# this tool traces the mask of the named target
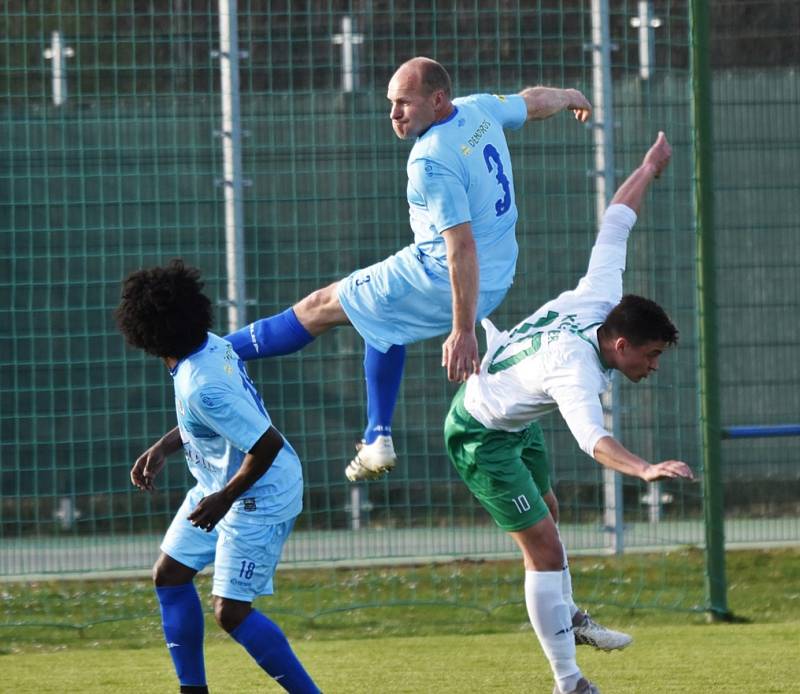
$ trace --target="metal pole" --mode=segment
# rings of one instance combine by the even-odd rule
[[[693,159],[694,163],[694,196],[696,223],[698,334],[698,377],[700,396],[700,441],[702,450],[704,507],[706,544],[706,573],[709,613],[712,620],[730,619],[727,603],[722,478],[720,467],[721,433],[719,409],[719,383],[717,365],[717,349],[714,227],[712,154],[713,144],[711,113],[711,73],[709,59],[709,15],[708,0],[690,0]]]
[[[228,331],[232,332],[242,326],[246,319],[245,292],[244,249],[241,144],[239,65],[237,14],[236,0],[219,0],[220,66],[221,88],[223,161],[225,206]]]
[[[638,28],[639,46],[640,78],[644,80],[649,79],[654,68],[655,59],[654,42],[654,29],[660,27],[662,23],[660,19],[653,17],[651,0],[638,0],[638,16],[631,19],[631,26]]]
[[[611,74],[611,49],[608,0],[591,0],[593,105],[594,113],[595,187],[596,217],[599,224],[615,189],[614,151],[613,88]],[[616,555],[624,552],[624,535],[622,482],[620,473],[603,468],[604,512],[604,527],[609,533],[610,548]],[[610,389],[602,396],[606,428],[616,436],[619,430],[619,387],[618,378],[615,373]]]
[[[53,31],[51,34],[51,47],[44,50],[44,58],[51,60],[52,70],[52,98],[55,106],[61,106],[67,101],[66,58],[74,57],[74,50],[70,47],[65,46],[60,31]]]
[[[351,16],[343,16],[341,26],[341,33],[333,35],[332,42],[337,45],[341,45],[342,75],[342,91],[346,93],[351,93],[358,85],[358,70],[355,46],[362,44],[364,39],[364,34],[354,33],[353,26],[353,22]]]

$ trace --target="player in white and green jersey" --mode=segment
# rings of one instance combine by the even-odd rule
[[[488,348],[478,374],[471,376],[455,396],[444,427],[448,455],[464,481],[500,527],[510,533],[522,551],[526,573],[524,591],[530,620],[553,670],[556,683],[554,694],[590,694],[599,690],[583,676],[575,660],[575,642],[593,642],[606,631],[574,606],[566,557],[550,507],[554,501],[547,471],[547,456],[538,419],[558,408],[581,449],[604,466],[649,481],[674,478],[694,479],[685,462],[670,460],[652,465],[623,447],[604,427],[600,397],[614,368],[636,383],[657,369],[662,351],[678,342],[677,330],[661,307],[649,300],[633,295],[622,296],[622,275],[625,268],[627,240],[647,188],[668,164],[672,150],[661,132],[639,166],[619,188],[603,218],[586,274],[574,289],[545,304],[511,330],[499,332],[486,320]]]

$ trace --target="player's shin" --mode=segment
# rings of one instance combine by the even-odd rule
[[[364,365],[367,393],[367,407],[368,423],[364,433],[364,442],[371,445],[378,436],[391,436],[391,427],[394,409],[396,404],[404,367],[406,349],[404,345],[392,345],[385,354],[372,347],[366,344]]]
[[[205,687],[206,683],[203,650],[204,621],[201,603],[193,582],[180,585],[155,587],[161,611],[163,628],[166,644],[172,658],[181,687]]]
[[[293,694],[316,694],[320,691],[295,655],[281,629],[264,615],[254,609],[247,616],[230,635],[243,646],[259,665],[282,687]]]
[[[564,562],[563,568],[561,572],[562,580],[562,594],[571,616],[575,616],[579,612],[579,608],[575,603],[573,597],[573,592],[570,572],[566,549],[562,543]]]
[[[576,662],[576,648],[572,631],[572,619],[562,594],[562,576],[560,571],[525,571],[525,598],[529,618],[551,667],[560,691],[572,691],[581,677],[581,673]]]
[[[225,339],[231,343],[236,353],[243,361],[289,354],[300,350],[315,339],[298,320],[293,308],[290,307],[281,313],[266,318],[260,319],[226,336]]]

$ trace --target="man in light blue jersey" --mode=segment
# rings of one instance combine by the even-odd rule
[[[274,426],[243,365],[228,342],[210,332],[212,304],[202,291],[199,271],[175,259],[168,266],[136,271],[126,278],[116,316],[119,328],[129,344],[161,359],[173,377],[178,425],[138,457],[130,473],[134,486],[150,492],[169,455],[183,449],[189,469],[198,483],[189,491],[165,535],[153,573],[166,642],[183,692],[208,692],[203,652],[203,610],[192,579],[199,570],[214,562],[213,595],[216,622],[250,653],[259,665],[287,691],[300,694],[320,692],[292,650],[280,628],[250,605],[256,596],[273,594],[273,577],[284,544],[302,507],[303,478],[300,462],[294,450]]]
[[[450,332],[442,348],[442,365],[451,381],[462,381],[477,370],[479,364],[475,322],[492,312],[501,302],[513,280],[518,252],[515,231],[517,212],[512,169],[504,128],[518,129],[528,120],[540,120],[570,109],[579,121],[587,122],[592,107],[578,90],[534,87],[509,96],[476,95],[452,100],[450,76],[438,62],[421,56],[404,63],[391,78],[387,91],[393,128],[399,138],[416,140],[407,161],[409,214],[415,242],[394,255],[315,292],[282,313],[258,321],[227,337],[243,361],[298,351],[321,333],[337,325],[352,324],[365,340],[368,423],[356,456],[345,469],[348,480],[374,479],[393,467],[396,457],[390,431],[405,358],[405,345]]]

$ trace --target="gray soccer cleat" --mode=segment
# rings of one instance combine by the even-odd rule
[[[349,481],[354,482],[377,479],[394,467],[397,460],[391,436],[378,436],[372,444],[366,444],[363,440],[356,445],[357,451],[356,455],[346,468],[345,475]]]
[[[557,685],[554,687],[553,694],[600,694],[600,692],[596,685],[586,679],[583,676],[577,683],[575,688],[569,691],[562,692]]]
[[[625,633],[609,629],[593,621],[587,612],[582,612],[582,620],[573,626],[573,631],[575,638],[576,645],[589,645],[600,650],[609,651],[622,649],[628,646],[632,641],[632,637]]]

